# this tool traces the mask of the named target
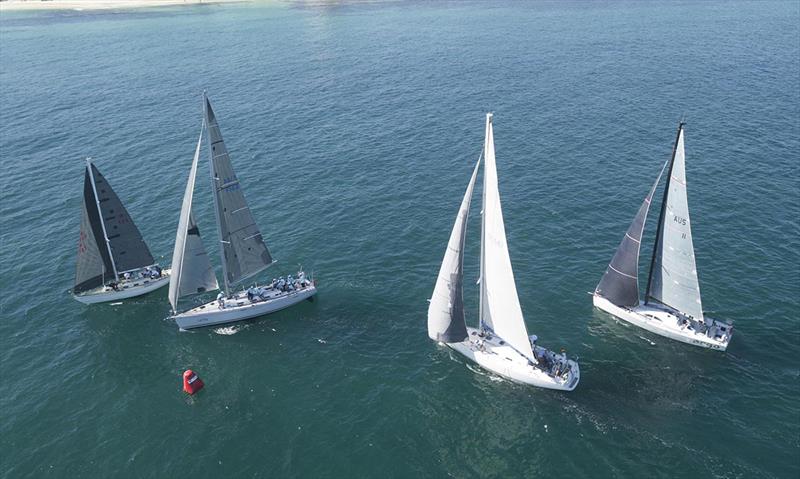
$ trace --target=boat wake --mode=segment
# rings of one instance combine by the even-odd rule
[[[237,333],[241,329],[236,326],[227,326],[229,327],[224,327],[213,329],[214,333],[221,335],[232,335]]]
[[[656,343],[642,336],[637,336],[641,339],[648,343],[652,346],[655,346],[656,344]]]

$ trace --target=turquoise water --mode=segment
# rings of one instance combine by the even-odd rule
[[[800,210],[800,5],[796,2],[611,2],[598,3],[340,3],[206,6],[106,12],[3,13],[0,19],[0,153],[2,157],[2,271],[0,471],[3,477],[651,477],[787,478],[800,476]],[[73,278],[84,156],[91,156],[119,193],[156,255],[170,259],[180,204],[201,120],[200,92],[207,88],[248,200],[278,263],[271,275],[291,273],[300,262],[320,280],[319,300],[231,328],[180,333],[170,319],[165,290],[121,305],[82,306],[67,295]],[[583,376],[577,391],[567,394],[514,385],[474,368],[426,338],[427,300],[465,187],[481,148],[485,111],[495,112],[495,139],[510,251],[528,328],[545,345],[579,355]],[[677,121],[685,116],[689,198],[704,306],[715,317],[735,321],[736,332],[727,353],[699,350],[620,323],[592,308],[589,296],[673,143]],[[200,174],[194,203],[208,249],[215,252],[209,186]],[[180,375],[189,366],[199,372],[207,387],[194,398],[181,393]],[[467,277],[477,277],[477,211],[472,212]],[[478,291],[467,281],[468,322],[474,323]]]

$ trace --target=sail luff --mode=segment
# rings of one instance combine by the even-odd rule
[[[100,205],[100,201],[98,196],[93,170],[93,166],[89,157],[86,161],[90,179],[100,223],[111,264],[114,272],[115,281],[119,281],[119,277],[110,242],[106,228],[105,223]]]
[[[651,297],[651,290],[653,278],[653,272],[655,268],[657,257],[659,244],[661,240],[661,236],[663,227],[663,223],[666,211],[667,201],[671,181],[675,158],[684,123],[680,122],[678,127],[671,157],[670,159],[668,172],[661,205],[653,249],[648,276],[648,281],[644,301],[646,305]]]
[[[484,170],[485,199],[484,218],[484,252],[482,262],[484,270],[481,287],[484,297],[484,308],[482,312],[482,322],[499,337],[521,354],[525,356],[531,361],[535,362],[519,300],[509,253],[499,193],[492,125],[492,115],[487,113],[487,129]]]
[[[431,339],[446,343],[461,342],[468,337],[466,327],[463,300],[463,254],[468,218],[473,191],[481,161],[480,157],[476,164],[457,215],[448,243],[428,309],[428,334]]]
[[[209,167],[213,201],[219,244],[220,256],[220,260],[222,267],[224,290],[226,296],[230,295],[230,290],[228,278],[227,264],[225,256],[224,237],[219,210],[219,202],[217,190],[217,180],[214,165],[214,151],[211,136],[209,130],[207,137],[209,156]],[[208,131],[209,127],[209,113],[210,105],[204,90],[203,94],[204,116],[204,123]]]
[[[173,254],[171,278],[169,288],[169,300],[173,309],[173,313],[177,312],[178,299],[186,294],[218,289],[218,284],[192,215],[193,194],[205,123],[203,122],[198,140],[183,199]],[[183,276],[186,271],[189,277]]]
[[[485,170],[486,168],[484,159],[484,173],[482,181],[481,208],[480,214],[481,218],[480,252],[479,291],[479,314],[478,318],[479,330],[483,331],[487,326],[490,327],[490,325],[485,323],[484,317],[485,311],[487,311],[485,290],[484,285],[485,243],[486,222],[485,220],[486,198],[486,184],[487,176]],[[484,145],[482,155],[485,160],[487,149],[487,142],[489,134],[489,122],[487,118],[485,129]]]

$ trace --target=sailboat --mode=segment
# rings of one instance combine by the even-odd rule
[[[594,306],[619,318],[657,334],[689,344],[717,350],[726,350],[732,335],[733,325],[706,317],[702,307],[688,208],[684,143],[684,123],[680,122],[671,157],[664,165],[616,251],[593,295]],[[641,239],[651,202],[665,169],[667,174],[644,300],[639,301],[638,266]]]
[[[203,98],[204,117],[183,199],[173,256],[173,280],[170,284],[169,296],[174,318],[180,328],[184,330],[233,322],[252,318],[283,309],[313,297],[317,290],[315,282],[299,270],[295,278],[288,277],[264,286],[252,286],[246,290],[234,291],[234,287],[263,271],[274,263],[273,259],[253,218],[234,170],[215,115],[204,91]],[[192,213],[193,194],[202,141],[204,132],[207,137],[210,160],[210,175],[223,276],[223,290],[215,300],[178,314],[178,302],[180,297],[218,289],[219,285]]]
[[[536,344],[538,337],[528,335],[517,292],[508,249],[499,194],[493,136],[492,113],[486,115],[485,141],[482,155],[484,164],[482,208],[480,274],[479,285],[479,328],[466,327],[463,297],[463,250],[472,195],[481,161],[480,157],[474,169],[455,221],[428,309],[428,334],[430,338],[457,351],[486,369],[515,382],[552,389],[571,391],[577,386],[580,376],[578,362],[568,358],[564,352],[556,353]]]
[[[170,269],[163,270],[155,261],[135,224],[119,198],[110,185],[91,160],[86,158],[82,211],[78,248],[75,283],[72,292],[75,299],[85,304],[90,304],[120,300],[143,295],[166,285],[170,278]]]

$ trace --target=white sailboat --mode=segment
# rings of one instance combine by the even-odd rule
[[[593,295],[594,306],[619,318],[657,334],[689,344],[717,350],[725,350],[731,338],[733,326],[710,318],[703,313],[695,260],[688,206],[685,167],[684,124],[680,122],[671,158],[663,167],[625,235]],[[639,301],[638,264],[641,238],[651,201],[665,169],[668,171],[644,301]]]
[[[174,318],[181,329],[211,326],[243,320],[267,314],[291,306],[316,294],[315,282],[307,278],[303,271],[299,271],[296,278],[289,277],[262,287],[254,286],[234,292],[233,287],[263,271],[274,262],[246,202],[240,185],[232,166],[218,123],[208,99],[203,93],[204,118],[183,200],[173,257],[173,280],[170,285],[169,296]],[[179,297],[219,289],[216,277],[200,237],[199,231],[192,214],[193,193],[202,140],[204,131],[208,138],[212,195],[214,201],[223,275],[223,290],[216,300],[193,308],[181,313],[177,311]]]
[[[432,339],[446,345],[487,369],[513,381],[545,388],[570,391],[577,387],[580,377],[579,365],[563,353],[557,354],[536,344],[536,336],[529,337],[518,298],[507,243],[498,187],[491,114],[487,114],[484,149],[482,155],[484,162],[480,274],[480,320],[478,328],[466,327],[463,300],[463,249],[472,194],[481,160],[476,165],[458,213],[430,302],[428,313],[428,335]]]
[[[75,283],[72,292],[75,299],[85,304],[117,301],[145,294],[167,285],[170,278],[170,269],[163,270],[154,260],[138,229],[119,198],[95,165],[87,157],[85,173],[81,222],[78,247]]]

